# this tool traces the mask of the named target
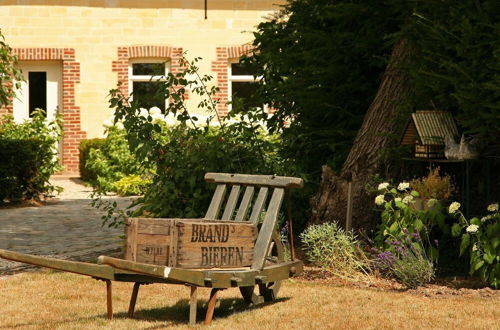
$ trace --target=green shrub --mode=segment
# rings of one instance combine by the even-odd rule
[[[424,210],[418,210],[415,206],[415,199],[420,196],[418,192],[410,188],[410,183],[406,182],[402,182],[397,186],[393,186],[387,182],[383,182],[378,185],[378,194],[375,199],[375,204],[381,208],[381,222],[375,236],[375,243],[376,247],[384,251],[388,251],[391,247],[388,240],[403,240],[408,234],[413,235],[413,234],[428,238],[434,228],[438,228],[443,233],[449,233],[449,227],[445,222],[445,217],[439,204],[436,199],[431,199],[426,202],[428,207]],[[430,238],[422,242],[428,256],[435,262],[438,258],[438,250],[434,241],[432,244]]]
[[[422,255],[417,254],[412,256],[399,259],[391,266],[391,271],[396,280],[409,289],[414,289],[430,282],[433,280],[435,275],[433,263]]]
[[[214,187],[205,183],[204,176],[207,172],[246,173],[250,174],[261,173],[269,174],[276,173],[276,169],[279,165],[272,152],[275,142],[259,133],[252,132],[252,136],[248,136],[244,128],[242,133],[237,124],[223,128],[196,129],[183,124],[173,127],[168,127],[160,124],[162,130],[154,140],[158,143],[155,157],[151,155],[146,159],[155,159],[156,171],[151,184],[143,196],[139,201],[142,205],[137,209],[138,214],[145,211],[155,217],[202,217],[210,202]]]
[[[40,178],[39,169],[41,167],[39,154],[43,152],[44,145],[37,139],[11,139],[0,136],[0,158],[3,162],[0,162],[0,200],[9,199],[7,200],[15,201],[27,198],[31,198],[36,196],[37,187],[41,184],[37,182]]]
[[[5,38],[0,30],[0,109],[6,105],[11,104],[12,100],[16,97],[16,90],[20,90],[21,83],[24,79],[21,70],[18,65],[18,58],[13,53],[13,49],[4,42]]]
[[[57,144],[62,133],[60,119],[46,124],[45,118],[42,111],[36,111],[31,121],[19,124],[14,122],[13,117],[4,117],[0,125],[0,203],[7,201],[17,201],[25,199],[31,199],[49,195],[55,191],[61,190],[50,184],[49,179],[51,175],[62,169],[57,158]]]
[[[115,127],[110,127],[106,138],[99,142],[89,147],[87,160],[85,166],[87,173],[90,173],[89,181],[94,188],[103,192],[112,191],[115,183],[126,176],[135,174],[139,175],[144,173],[146,164],[138,161],[130,151],[128,143],[125,137],[125,132]]]
[[[80,176],[83,181],[97,181],[97,173],[89,169],[86,165],[89,157],[90,151],[93,149],[101,149],[105,143],[105,139],[99,138],[92,139],[87,139],[81,140],[79,147],[79,162]]]
[[[417,287],[430,282],[435,277],[435,269],[434,264],[427,254],[424,245],[424,241],[428,241],[428,236],[423,237],[417,232],[410,233],[405,227],[400,234],[393,235],[389,234],[386,242],[389,247],[384,247],[384,251],[373,249],[376,254],[374,258],[374,266],[384,274],[395,279],[406,287],[413,289]]]
[[[483,281],[488,283],[496,289],[500,289],[500,209],[498,203],[490,204],[487,209],[488,214],[480,218],[474,217],[468,221],[460,210],[460,204],[454,201],[449,208],[449,212],[455,216],[459,221],[452,226],[452,235],[461,238],[460,251],[460,256],[469,252],[470,260],[470,267],[469,274],[477,276]]]
[[[216,88],[208,89],[205,84],[212,77],[199,75],[196,65],[197,58],[191,63],[183,62],[184,71],[174,75],[170,73],[159,83],[162,87],[159,93],[170,100],[168,108],[163,110],[154,107],[149,110],[139,108],[138,104],[117,90],[111,91],[110,105],[114,110],[114,122],[125,128],[124,133],[137,165],[144,168],[154,164],[152,183],[147,189],[143,197],[136,200],[137,209],[131,214],[139,215],[147,214],[154,217],[201,217],[208,207],[214,187],[205,183],[204,176],[207,172],[225,172],[273,174],[280,174],[282,167],[276,152],[279,141],[274,137],[267,135],[261,124],[263,118],[267,118],[268,114],[258,109],[248,110],[239,121],[233,120],[240,115],[235,108],[224,121],[216,113],[217,103],[212,97],[217,92]],[[200,121],[200,116],[190,114],[184,103],[185,88],[189,88],[202,99],[197,106],[212,116]],[[119,217],[109,216],[104,220],[111,226],[120,224],[123,220],[120,213]],[[96,199],[94,204],[108,211],[113,207],[101,200]]]
[[[356,238],[352,232],[346,232],[336,223],[325,223],[320,225],[313,225],[307,228],[300,236],[306,256],[312,264],[326,269],[338,275],[345,276],[351,276],[359,272],[366,272],[370,266],[365,255],[360,248]]]
[[[148,186],[152,183],[151,179],[144,176],[136,175],[129,175],[124,177],[118,181],[114,183],[113,188],[118,194],[122,196],[141,195],[146,191]]]

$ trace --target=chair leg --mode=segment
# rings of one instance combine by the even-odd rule
[[[135,310],[135,307],[138,295],[139,290],[141,283],[135,282],[133,288],[132,294],[129,306],[128,315],[129,318],[133,318]]]
[[[112,284],[111,280],[106,280],[107,301],[107,316],[109,320],[112,320],[113,316],[112,299]]]
[[[211,290],[210,297],[207,306],[207,310],[204,324],[206,325],[210,325],[212,321],[217,299],[217,294],[220,289],[215,288]]]
[[[189,323],[190,325],[194,325],[196,324],[197,304],[197,287],[195,286],[191,286],[190,289],[191,289],[190,300],[190,304]]]

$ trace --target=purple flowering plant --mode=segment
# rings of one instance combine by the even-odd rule
[[[427,255],[423,243],[421,235],[417,232],[410,233],[407,228],[403,228],[402,234],[397,237],[393,236],[387,239],[385,243],[390,247],[383,251],[376,249],[371,249],[374,253],[374,266],[384,274],[394,278],[408,288],[415,288],[429,282],[434,278],[435,272],[434,264]]]
[[[432,200],[429,201],[430,207],[424,210],[420,210],[415,207],[415,198],[419,197],[419,193],[411,189],[410,183],[405,182],[401,182],[398,186],[385,182],[378,185],[378,190],[379,194],[375,199],[375,204],[381,208],[381,222],[375,237],[375,245],[383,251],[390,251],[395,252],[395,246],[390,244],[391,241],[407,242],[408,238],[412,238],[414,242],[419,242],[429,258],[435,262],[438,258],[438,250],[436,244],[432,244],[429,235],[435,225],[444,226],[444,217],[441,210],[436,202]]]

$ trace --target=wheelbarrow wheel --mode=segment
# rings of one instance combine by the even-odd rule
[[[240,291],[245,301],[250,304],[259,304],[265,302],[269,302],[275,300],[278,294],[282,281],[278,281],[274,282],[270,282],[266,283],[258,284],[259,290],[259,294],[257,295],[254,290],[256,286],[250,286],[240,287]],[[284,250],[284,246],[278,233],[274,232],[272,237],[271,246],[268,253],[268,257],[266,259],[266,266],[274,265],[285,261]]]

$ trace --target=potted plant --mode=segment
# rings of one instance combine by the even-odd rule
[[[452,182],[450,177],[446,175],[442,176],[439,173],[439,167],[431,169],[428,175],[424,177],[416,179],[410,182],[411,188],[417,192],[419,196],[415,200],[413,207],[418,210],[427,210],[431,208],[439,206],[441,201],[450,199],[455,191],[455,187]]]

